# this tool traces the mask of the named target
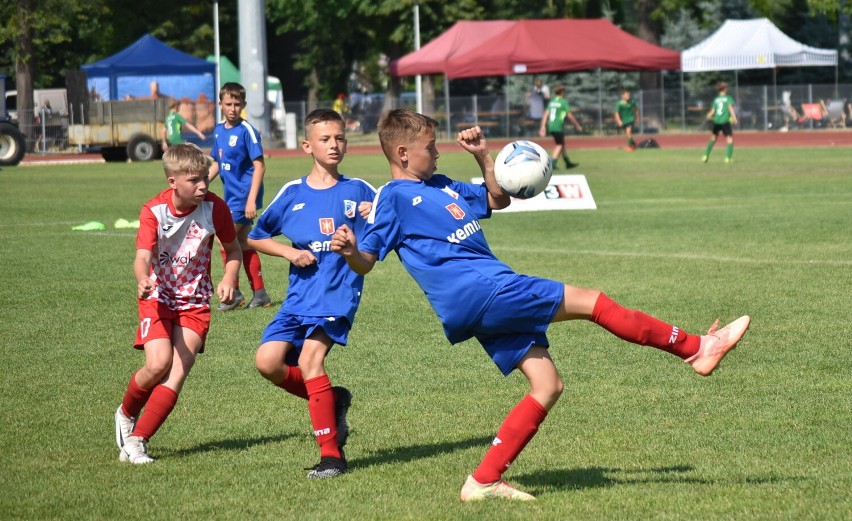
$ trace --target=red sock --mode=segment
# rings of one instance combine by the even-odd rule
[[[225,250],[224,249],[220,249],[220,253],[223,261],[223,265],[227,265],[227,254]],[[239,277],[238,274],[235,278],[235,283],[234,285],[235,289],[239,289]]]
[[[175,406],[178,396],[175,391],[161,384],[155,387],[142,415],[137,422],[132,434],[134,436],[139,436],[146,440],[151,438],[165,421]]]
[[[308,399],[308,392],[300,368],[296,366],[285,366],[286,375],[283,381],[277,385],[289,393],[304,399]]]
[[[547,411],[528,393],[509,413],[500,427],[490,449],[489,449],[478,467],[473,474],[473,478],[481,484],[493,483],[501,479],[502,475],[525,447],[535,434],[547,415]]]
[[[140,387],[136,381],[136,373],[133,373],[122,401],[122,407],[123,413],[129,417],[137,417],[151,395],[153,389],[144,389]]]
[[[613,334],[622,339],[636,344],[655,347],[684,359],[696,354],[700,346],[700,337],[696,335],[691,335],[672,325],[638,311],[625,308],[601,293],[595,305],[592,315],[591,320]]]
[[[243,265],[248,278],[252,290],[257,290],[264,289],[265,286],[261,271],[261,264],[260,257],[254,249],[248,249],[243,252]]]
[[[341,457],[337,443],[337,433],[335,413],[335,399],[331,384],[327,375],[322,375],[305,381],[305,385],[309,397],[308,406],[315,437],[320,449],[320,456]]]

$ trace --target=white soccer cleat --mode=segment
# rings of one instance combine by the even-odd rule
[[[747,330],[750,324],[750,316],[743,316],[716,332],[718,320],[715,321],[706,335],[701,336],[699,351],[690,358],[685,359],[685,362],[690,364],[697,373],[703,376],[709,376],[730,350],[734,349]]]
[[[126,460],[120,457],[120,461],[128,461],[133,464],[144,464],[156,461],[147,454],[147,442],[142,438],[138,436],[131,436],[127,438],[126,437],[124,446],[122,450],[126,457]]]
[[[534,501],[535,497],[527,493],[518,490],[506,481],[499,481],[489,484],[482,485],[471,476],[467,477],[461,491],[460,498],[462,502],[468,502],[495,499],[503,499],[519,501]]]
[[[116,411],[115,416],[115,432],[116,442],[119,449],[122,450],[126,439],[130,437],[135,426],[136,418],[126,416],[122,410],[121,404]]]

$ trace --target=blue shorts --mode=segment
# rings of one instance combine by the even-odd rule
[[[305,340],[319,328],[323,330],[335,344],[346,345],[351,325],[346,317],[316,317],[295,315],[279,310],[276,315],[263,332],[260,344],[272,341],[289,342],[297,348],[289,351],[285,360],[286,364],[293,366],[298,365],[298,357]]]
[[[504,375],[509,375],[533,345],[549,347],[546,332],[564,297],[564,284],[556,281],[523,275],[519,275],[501,289],[481,318],[470,330]]]
[[[244,209],[239,211],[231,211],[233,221],[235,224],[250,225],[254,223],[254,219],[249,219],[245,217],[245,213]]]

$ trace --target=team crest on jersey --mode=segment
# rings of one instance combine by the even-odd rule
[[[186,234],[185,239],[197,239],[201,238],[201,230],[197,223],[194,220],[189,227]]]
[[[344,212],[347,218],[354,218],[356,213],[356,202],[351,200],[344,200]]]
[[[446,209],[452,214],[455,219],[460,220],[465,217],[465,212],[455,203],[446,206]]]
[[[320,218],[319,221],[321,234],[322,233],[326,235],[330,235],[334,233],[335,229],[334,222],[334,218]]]
[[[453,198],[458,200],[459,194],[447,186],[446,186],[441,190],[451,196]]]
[[[229,146],[233,147],[234,146],[237,144],[238,136],[234,135],[230,136],[229,135],[229,140],[228,142]]]

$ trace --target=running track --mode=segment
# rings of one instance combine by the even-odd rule
[[[781,132],[735,132],[735,143],[738,148],[773,147],[852,147],[852,129],[848,130],[828,130]],[[690,148],[703,149],[709,138],[710,133],[696,133],[694,134],[670,134],[638,135],[635,140],[640,144],[644,139],[654,138],[662,148]],[[578,137],[566,136],[566,143],[570,150],[594,150],[623,148],[626,139],[622,136],[588,137]],[[28,165],[60,164],[90,162],[104,162],[99,154],[76,154],[50,155],[28,154],[21,164]],[[279,148],[268,148],[264,151],[268,157],[290,157],[303,155],[302,149],[290,150]],[[381,152],[379,145],[358,145],[349,147],[347,154],[372,154]],[[489,148],[495,152],[511,140],[504,138],[494,139],[489,142]],[[547,148],[553,144],[550,137],[533,139]]]

